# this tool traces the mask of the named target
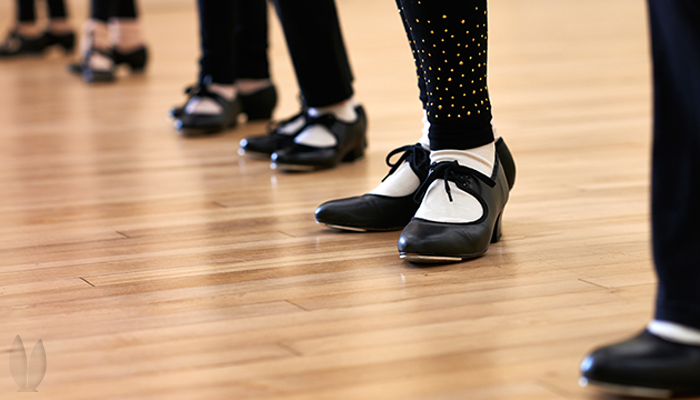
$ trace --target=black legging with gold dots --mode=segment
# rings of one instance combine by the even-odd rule
[[[429,137],[432,150],[452,149],[465,150],[488,144],[494,140],[491,122],[491,111],[487,83],[487,0],[396,0],[409,38],[417,68],[422,101],[430,123]]]

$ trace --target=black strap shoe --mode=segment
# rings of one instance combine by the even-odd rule
[[[0,58],[7,58],[27,54],[39,55],[46,47],[45,34],[35,38],[28,38],[20,35],[16,30],[11,30],[5,40],[0,46]]]
[[[275,85],[270,86],[250,94],[238,94],[240,100],[242,109],[241,113],[246,114],[248,121],[265,120],[271,119],[273,111],[277,104],[278,98]],[[184,113],[185,105],[170,108],[167,115],[171,118],[177,118]],[[185,89],[185,94],[189,96],[188,101],[192,94],[197,88],[196,84]],[[271,154],[272,151],[267,154]]]
[[[692,346],[667,341],[656,336],[645,330],[634,338],[615,344],[597,349],[585,358],[581,365],[582,377],[579,383],[583,386],[590,384],[618,394],[638,397],[661,398],[696,396],[700,395],[700,346]]]
[[[369,193],[364,195],[325,202],[316,209],[315,214],[316,222],[331,228],[354,231],[388,231],[401,229],[411,220],[419,205],[414,199],[414,192],[406,196],[394,197]],[[430,152],[420,144],[416,144],[398,148],[389,153],[386,159],[386,163],[391,169],[383,181],[396,172],[401,165],[406,163],[421,183],[427,178],[430,162]],[[402,154],[396,162],[392,163],[391,158],[398,153]]]
[[[272,167],[277,169],[305,171],[332,168],[343,162],[351,162],[363,157],[367,142],[366,136],[367,126],[367,118],[363,107],[358,105],[355,109],[358,118],[353,122],[349,123],[338,120],[335,116],[327,114],[317,117],[311,117],[307,115],[306,127],[314,125],[323,125],[336,139],[336,145],[332,147],[315,147],[294,143],[287,147],[279,149],[271,155]]]
[[[44,43],[45,47],[58,46],[63,49],[65,54],[71,54],[75,51],[76,36],[74,32],[67,32],[58,34],[47,30],[44,34]]]
[[[238,117],[242,110],[240,99],[238,97],[231,101],[218,94],[207,89],[205,85],[200,85],[190,91],[190,96],[188,102],[194,97],[207,98],[211,99],[221,106],[222,110],[221,114],[188,114],[183,111],[177,118],[174,123],[175,128],[185,137],[192,137],[215,134],[236,126]]]
[[[87,83],[112,82],[116,79],[115,71],[116,67],[114,63],[113,54],[109,51],[105,51],[95,48],[91,48],[84,56],[77,69],[83,81]],[[91,66],[91,58],[94,54],[98,54],[112,61],[112,66],[108,69],[96,69]],[[73,66],[69,66],[70,72],[75,72]]]
[[[131,69],[132,73],[139,73],[144,71],[148,60],[148,51],[145,46],[141,46],[129,52],[121,52],[115,47],[112,48],[112,52],[114,59],[115,65],[127,65]]]
[[[307,126],[308,118],[305,108],[297,114],[282,121],[274,122],[268,125],[268,134],[260,135],[245,138],[240,141],[240,154],[259,156],[269,159],[270,155],[276,151],[293,145],[295,137]],[[299,127],[291,132],[282,133],[281,129],[288,127],[289,124],[294,124]]]
[[[490,243],[498,242],[501,237],[501,217],[515,179],[515,167],[507,147],[502,143],[496,146],[495,162],[492,175],[487,176],[473,169],[460,165],[455,161],[432,164],[429,175],[415,194],[416,201],[422,200],[432,183],[438,180],[443,180],[445,194],[452,203],[452,187],[469,194],[480,203],[483,212],[480,218],[475,221],[463,223],[434,221],[414,217],[403,230],[399,238],[398,247],[401,258],[412,262],[423,263],[432,263],[455,262],[480,256],[488,250]],[[513,164],[506,166],[502,160],[499,153],[503,153],[505,158]]]

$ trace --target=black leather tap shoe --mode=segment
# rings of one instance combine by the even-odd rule
[[[141,46],[130,52],[121,52],[115,46],[112,50],[113,58],[116,65],[127,65],[133,73],[139,73],[144,71],[148,60],[148,51],[145,46]]]
[[[112,68],[105,70],[101,70],[90,67],[90,58],[93,54],[98,53],[103,56],[112,60],[114,60],[112,52],[105,51],[95,48],[91,48],[85,55],[80,64],[73,64],[69,65],[69,71],[80,75],[83,81],[87,83],[110,82],[114,81],[116,78],[115,71],[116,67],[113,63]]]
[[[500,158],[498,145],[492,176],[488,177],[477,171],[460,165],[456,162],[442,162],[431,165],[429,176],[417,191],[416,198],[421,200],[434,180],[444,180],[445,195],[452,201],[451,189],[449,183],[453,183],[457,190],[461,190],[471,195],[481,204],[483,211],[481,218],[475,221],[466,223],[436,222],[414,217],[403,230],[399,239],[398,246],[400,257],[412,262],[428,263],[454,262],[479,256],[487,251],[489,244],[499,241],[501,237],[501,217],[509,196],[509,192],[514,182],[515,171],[514,164],[507,166]],[[507,152],[511,164],[513,159],[503,143],[500,153]],[[510,170],[507,175],[506,168]]]
[[[74,53],[76,40],[75,33],[71,32],[67,32],[59,34],[46,30],[44,34],[44,44],[46,48],[53,46],[58,46],[64,50],[65,54],[70,54]]]
[[[133,74],[134,73],[139,73],[144,71],[148,58],[148,52],[146,47],[143,46],[129,53],[123,53],[114,48],[112,48],[109,53],[103,52],[103,54],[109,54],[110,58],[114,61],[115,67],[123,64],[129,66]],[[79,63],[72,63],[68,65],[69,72],[77,75],[82,76],[86,69],[86,62],[82,61]],[[113,81],[116,76],[112,79]]]
[[[365,195],[329,201],[322,204],[315,211],[316,222],[337,229],[355,231],[386,231],[402,229],[411,220],[419,205],[414,199],[414,192],[407,196],[393,197],[369,193]],[[391,168],[386,178],[393,174],[404,162],[408,163],[411,169],[422,183],[427,177],[430,164],[430,152],[420,144],[399,147],[388,154],[386,162]],[[391,163],[391,157],[402,152],[401,156],[395,163]]]
[[[579,382],[583,386],[591,384],[616,393],[629,396],[653,398],[663,398],[693,396],[700,396],[700,346],[691,346],[667,341],[656,336],[645,330],[637,336],[626,341],[597,349],[585,358],[581,365],[582,377]]]
[[[276,88],[274,84],[250,94],[238,94],[240,100],[242,109],[241,113],[246,114],[248,121],[267,120],[271,119],[273,111],[277,104],[278,98]],[[184,105],[171,108],[168,112],[169,117],[174,118],[178,118],[184,111]],[[185,89],[185,94],[190,95],[198,86],[191,86]]]
[[[174,123],[175,128],[179,130],[182,135],[186,137],[193,137],[214,134],[236,126],[238,117],[242,110],[241,102],[238,97],[231,101],[218,94],[208,90],[205,86],[199,86],[192,91],[190,99],[195,96],[211,99],[220,105],[223,111],[219,114],[193,114],[181,113]]]
[[[47,30],[40,36],[36,38],[27,38],[19,35],[17,31],[13,29],[5,40],[0,46],[0,57],[8,57],[26,54],[38,55],[48,48],[55,46],[62,48],[65,53],[69,54],[73,52],[75,48],[75,35],[72,31],[61,34],[57,34]]]
[[[313,147],[295,143],[272,153],[271,158],[273,168],[287,170],[312,170],[332,168],[343,162],[351,162],[364,156],[364,151],[367,146],[366,132],[367,128],[367,118],[363,107],[358,105],[355,109],[357,116],[355,122],[347,123],[339,120],[332,115],[327,114],[316,117],[307,117],[306,126],[319,125],[325,126],[331,134],[335,136],[337,143],[334,147]]]
[[[263,156],[269,159],[270,155],[276,151],[294,145],[294,139],[307,125],[308,117],[304,109],[301,112],[285,120],[273,123],[268,126],[268,133],[263,135],[259,135],[245,138],[240,141],[240,153],[257,156]],[[293,132],[284,134],[280,133],[280,129],[291,123],[297,124],[300,127]]]

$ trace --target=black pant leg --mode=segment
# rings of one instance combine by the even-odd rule
[[[405,30],[416,66],[416,71],[419,90],[419,97],[423,105],[425,111],[428,99],[425,80],[423,78],[422,66],[420,61],[419,52],[415,38],[412,36],[410,27],[405,14],[402,9],[401,0],[396,0],[397,7]]]
[[[106,23],[110,17],[112,8],[112,0],[91,0],[91,19],[101,21]]]
[[[138,17],[137,5],[135,0],[112,0],[112,9],[109,17],[135,19]]]
[[[344,43],[334,0],[274,0],[282,24],[299,85],[306,104],[312,107],[328,106],[350,98],[353,94],[352,82],[353,78]]]
[[[54,18],[52,19],[61,18],[67,18],[67,11],[66,6],[64,0],[46,0],[47,4],[49,18]]]
[[[16,4],[17,10],[17,21],[24,23],[30,23],[35,22],[36,18],[35,0],[17,0]]]
[[[270,79],[268,52],[268,8],[266,0],[244,0],[241,5],[239,19],[240,23],[236,27],[236,33],[237,53],[235,57],[238,67],[238,74],[237,78],[260,79]]]
[[[429,133],[431,150],[454,149],[464,150],[488,144],[494,140],[491,124],[492,115],[487,83],[487,0],[437,1],[398,0],[398,4],[415,51],[414,56],[418,64],[427,96],[425,106],[431,126]]]
[[[236,60],[237,47],[235,29],[240,13],[240,2],[249,0],[198,0],[202,55],[200,59],[200,83],[206,83],[233,84],[238,74]]]
[[[700,329],[700,221],[700,2],[693,0],[649,0],[654,70],[654,137],[652,183],[652,228],[655,263],[659,280],[657,298],[656,319],[679,323]]]

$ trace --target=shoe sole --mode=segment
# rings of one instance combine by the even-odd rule
[[[674,394],[673,390],[665,389],[649,388],[614,384],[592,380],[583,377],[579,379],[579,386],[586,387],[589,385],[595,386],[607,392],[618,395],[641,398],[664,399],[672,398]]]
[[[325,223],[321,222],[316,222],[318,223],[332,229],[347,231],[356,232],[366,232],[371,231],[368,229],[360,228],[343,226],[332,224]]]
[[[414,263],[432,264],[437,263],[447,263],[458,262],[469,259],[477,257],[484,253],[480,253],[472,256],[471,255],[466,257],[450,256],[429,255],[410,253],[400,253],[400,258],[408,261]]]

